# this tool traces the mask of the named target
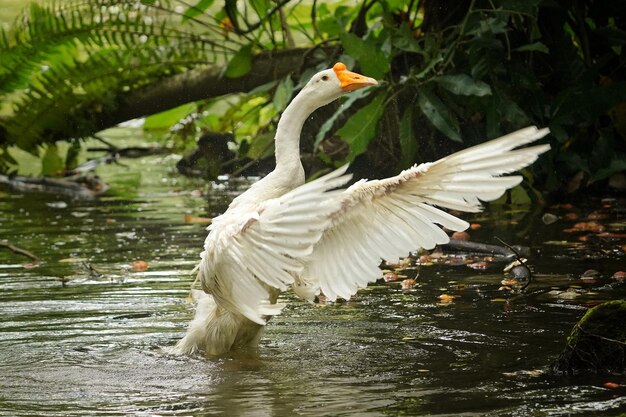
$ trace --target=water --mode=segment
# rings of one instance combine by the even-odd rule
[[[624,378],[561,378],[545,372],[563,347],[566,335],[588,306],[607,299],[625,298],[626,290],[609,276],[624,267],[623,239],[587,243],[582,247],[556,245],[555,241],[576,241],[576,236],[562,231],[569,223],[543,226],[539,213],[497,210],[472,218],[484,227],[472,233],[475,240],[491,241],[492,235],[533,247],[531,261],[537,276],[525,295],[513,295],[499,290],[502,264],[480,273],[464,266],[433,265],[405,271],[407,275],[419,273],[417,287],[405,291],[397,284],[374,284],[349,303],[312,306],[285,295],[290,306],[268,324],[258,358],[171,357],[163,350],[181,337],[192,313],[186,297],[205,232],[200,224],[184,224],[184,214],[210,217],[222,211],[232,197],[246,187],[242,181],[208,189],[202,182],[182,179],[173,173],[173,159],[152,157],[128,162],[134,167],[102,167],[101,171],[115,191],[97,201],[83,202],[54,197],[0,193],[0,237],[35,253],[42,260],[36,268],[29,267],[27,258],[0,250],[0,416],[120,415],[339,416],[429,415],[446,416],[611,416],[626,412],[624,389],[610,390],[601,386],[609,380],[625,384]],[[612,218],[602,221],[617,230],[624,227],[620,202],[613,202]],[[599,270],[603,276],[594,282],[581,282],[577,276],[590,267]],[[457,296],[452,303],[439,303],[441,293]],[[133,270],[134,261],[147,261],[148,270]],[[569,287],[577,294],[569,298],[558,294]],[[100,274],[90,274],[87,264]]]

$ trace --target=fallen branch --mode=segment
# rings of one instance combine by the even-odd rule
[[[448,243],[440,246],[456,250],[474,253],[488,254],[501,255],[507,257],[514,257],[517,253],[511,248],[501,246],[469,241],[453,239],[451,239]]]
[[[38,261],[39,259],[33,254],[27,250],[18,247],[12,244],[5,240],[0,240],[0,247],[4,247],[17,254],[26,256],[34,261]]]
[[[37,178],[21,176],[10,176],[0,175],[0,184],[4,184],[14,190],[22,192],[31,192],[44,193],[69,196],[73,198],[92,199],[103,193],[109,188],[107,184],[98,177],[94,175],[84,175],[72,177],[60,178],[43,177]]]

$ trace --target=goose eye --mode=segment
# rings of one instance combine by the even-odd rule
[[[329,79],[328,75],[323,75],[321,79],[324,81],[327,81]]]

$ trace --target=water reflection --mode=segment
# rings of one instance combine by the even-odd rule
[[[0,194],[0,236],[37,254],[41,259],[37,268],[24,267],[25,260],[5,251],[0,252],[0,415],[229,415],[252,416],[507,415],[617,415],[626,402],[620,393],[601,388],[603,379],[563,380],[542,372],[563,346],[565,336],[589,303],[626,296],[625,288],[604,280],[578,284],[571,272],[596,266],[594,259],[571,257],[554,263],[554,254],[564,255],[552,246],[541,246],[543,231],[524,223],[524,232],[510,225],[485,224],[484,239],[496,234],[510,241],[522,240],[517,233],[538,237],[524,243],[541,247],[544,255],[531,259],[538,276],[525,295],[517,296],[499,292],[501,272],[475,273],[464,267],[436,266],[420,269],[417,286],[407,291],[393,285],[372,286],[352,301],[343,304],[311,306],[285,295],[290,306],[269,324],[258,357],[228,357],[212,361],[199,357],[171,357],[164,349],[180,338],[193,312],[185,300],[205,230],[198,224],[184,224],[183,214],[212,215],[219,213],[243,184],[216,188],[211,196],[185,191],[201,189],[202,184],[189,182],[172,193],[165,166],[157,159],[143,166],[144,176],[122,171],[112,177],[119,192],[94,202],[65,201],[64,207],[53,197]],[[549,291],[575,284],[586,290],[577,299],[559,299]],[[623,259],[618,256],[600,260],[606,270],[617,269]],[[442,304],[437,299],[443,290],[455,294],[454,303]],[[132,270],[136,260],[147,261],[147,270]],[[504,220],[508,215],[492,213],[492,217]],[[92,274],[85,263],[98,273]]]

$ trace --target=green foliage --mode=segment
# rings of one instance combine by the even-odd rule
[[[246,74],[250,71],[251,67],[252,57],[252,45],[245,45],[237,52],[229,62],[225,70],[224,75],[229,78],[237,78],[242,76]]]
[[[378,94],[372,101],[357,111],[337,133],[341,137],[350,145],[349,161],[366,150],[367,146],[376,135],[378,122],[383,113],[385,102],[385,94]]]
[[[202,0],[193,1],[101,0],[89,2],[72,1],[28,8],[10,30],[0,32],[0,97],[13,105],[0,120],[0,134],[8,138],[7,143],[34,152],[53,140],[47,131],[52,125],[69,139],[85,137],[95,131],[94,115],[103,118],[123,100],[125,94],[159,80],[210,63],[222,66],[224,77],[236,79],[248,74],[258,52],[314,46],[309,52],[326,61],[320,68],[294,68],[294,75],[265,85],[247,94],[231,94],[222,99],[195,103],[168,114],[148,118],[147,127],[174,125],[167,139],[178,138],[184,148],[203,130],[233,131],[241,153],[257,158],[271,153],[271,140],[278,117],[296,91],[312,73],[339,60],[358,71],[381,80],[380,86],[351,93],[334,112],[310,127],[316,130],[303,149],[338,164],[365,155],[377,169],[383,166],[404,166],[438,157],[463,143],[473,144],[531,124],[551,127],[553,150],[542,176],[551,189],[560,189],[574,176],[583,172],[586,184],[603,180],[626,168],[626,83],[623,50],[626,40],[624,11],[617,6],[584,0],[571,0],[550,4],[536,0],[465,0],[453,6],[435,1],[353,0],[314,3],[256,0],[249,2]],[[348,152],[328,155],[321,150],[328,139],[338,137],[347,144]],[[521,188],[513,192],[515,201],[525,201],[537,194],[534,189]],[[0,149],[0,169],[10,163],[6,146]]]
[[[68,139],[85,137],[96,132],[99,124],[117,107],[127,93],[144,87],[163,77],[183,72],[208,62],[224,62],[224,56],[240,47],[233,41],[215,42],[215,36],[223,37],[221,31],[202,33],[192,25],[180,26],[180,17],[168,1],[138,3],[133,0],[100,0],[89,2],[72,0],[59,3],[31,4],[16,20],[11,29],[0,32],[0,98],[5,105],[0,111],[6,115],[0,120],[0,135],[4,136],[1,147],[15,146],[36,154],[42,144],[55,142],[60,136]],[[8,169],[11,162],[4,155],[0,156],[0,171]]]
[[[425,89],[418,94],[418,104],[420,109],[424,115],[433,125],[437,129],[443,133],[449,138],[455,141],[461,142],[460,129],[456,118],[446,105],[431,91]]]
[[[59,171],[63,169],[64,165],[62,158],[59,155],[57,146],[52,144],[47,146],[42,158],[42,175],[52,175]]]

